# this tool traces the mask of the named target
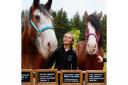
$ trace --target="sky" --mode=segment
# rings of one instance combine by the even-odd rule
[[[106,12],[107,10],[107,0],[53,0],[52,7],[51,6],[52,10],[56,11],[61,9],[61,8],[65,9],[63,10],[66,11],[69,18],[72,18],[76,13],[77,12],[81,15],[79,16],[83,16],[83,15],[85,11],[86,10],[89,14],[95,11],[100,12],[102,11],[104,15],[105,14],[108,12]],[[31,6],[33,2],[33,0],[21,0],[22,2],[22,10],[30,9],[28,8]],[[47,1],[48,0],[42,0],[39,2],[45,4]]]

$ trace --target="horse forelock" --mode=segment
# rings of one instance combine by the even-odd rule
[[[49,10],[42,4],[41,4],[36,8],[35,9],[35,10],[38,9],[42,12],[45,16],[50,17],[49,15],[51,15]],[[29,10],[29,23],[32,18],[32,14],[34,11],[32,5]]]
[[[99,32],[100,27],[101,29],[100,21],[97,17],[96,15],[92,14],[89,16],[89,21],[91,25],[95,28],[95,30]]]

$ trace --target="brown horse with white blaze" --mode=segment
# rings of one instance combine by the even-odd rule
[[[76,49],[78,68],[82,70],[102,70],[104,65],[103,58],[104,51],[103,50],[103,40],[102,36],[101,27],[100,20],[102,16],[102,12],[98,14],[94,13],[90,15],[89,16],[87,12],[85,12],[84,17],[85,33],[85,40],[79,42],[77,45]]]
[[[32,5],[29,11],[29,13],[25,18],[23,27],[22,38],[22,69],[38,69],[42,68],[42,66],[49,57],[55,50],[57,47],[57,41],[55,33],[53,28],[53,23],[52,21],[53,19],[50,13],[51,3],[52,5],[52,0],[48,0],[48,2],[44,5],[45,4],[40,4],[40,1],[38,0],[34,0]]]

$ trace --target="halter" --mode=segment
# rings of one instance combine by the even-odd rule
[[[85,33],[85,34],[87,38],[91,35],[93,35],[96,39],[97,44],[100,38],[100,34],[98,37],[96,34],[92,33]]]
[[[52,26],[48,25],[50,26],[44,25],[43,25],[41,29],[38,28],[35,23],[31,20],[31,22],[30,22],[33,27],[35,28],[38,33],[39,34],[44,31],[48,29],[53,29],[55,28],[51,25]]]

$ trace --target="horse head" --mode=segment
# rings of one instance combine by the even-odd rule
[[[54,52],[57,47],[57,41],[56,36],[54,30],[53,22],[53,18],[51,14],[50,15],[50,10],[52,2],[52,0],[47,0],[49,1],[45,4],[40,4],[40,0],[34,0],[32,5],[30,9],[29,16],[29,25],[30,27],[28,35],[29,36],[31,41],[33,41],[36,47],[39,52],[40,53],[42,54],[44,58],[46,58],[51,54]]]
[[[85,32],[85,36],[87,41],[86,42],[86,49],[87,53],[93,55],[97,53],[98,51],[98,47],[100,46],[101,40],[101,27],[100,20],[102,16],[102,12],[97,14],[98,13],[94,13],[89,15],[88,14],[86,11],[84,15],[84,20]]]

